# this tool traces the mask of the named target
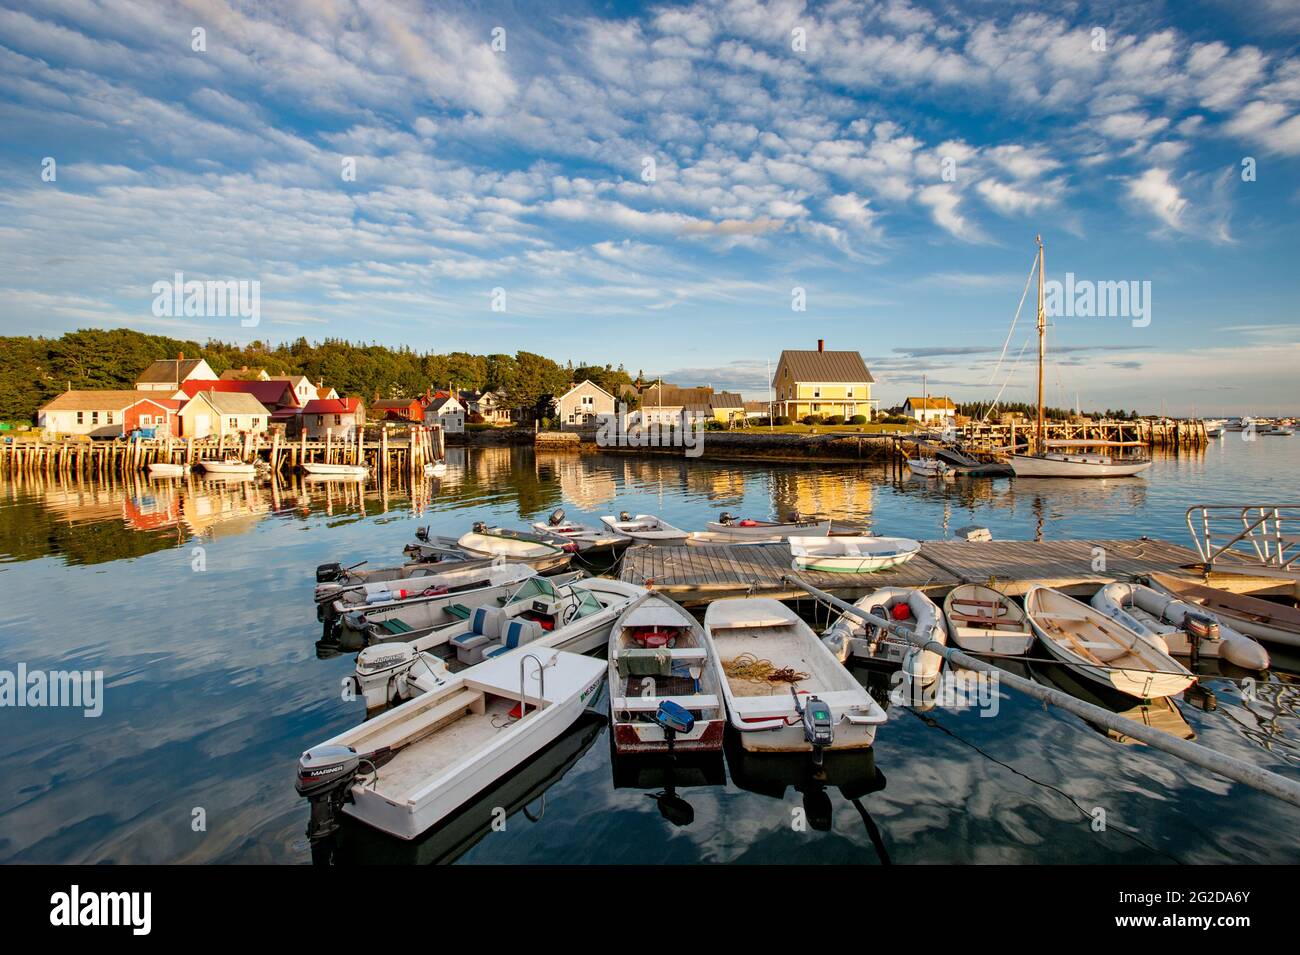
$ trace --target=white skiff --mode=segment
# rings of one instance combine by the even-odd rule
[[[1051,654],[1081,676],[1139,699],[1166,697],[1181,692],[1193,683],[1196,677],[1170,656],[1130,629],[1090,606],[1046,587],[1033,586],[1024,597],[1025,611],[1035,633]]]
[[[358,465],[336,464],[308,462],[301,465],[303,471],[309,475],[357,479],[365,479],[369,473],[368,468]]]
[[[686,532],[669,524],[654,515],[640,514],[633,516],[624,513],[616,517],[610,515],[601,517],[601,522],[610,530],[639,542],[665,543],[670,542],[684,542],[688,536]]]
[[[845,573],[868,573],[900,565],[915,557],[920,550],[920,544],[914,540],[902,538],[855,536],[834,537],[788,537],[793,560],[792,569]]]
[[[253,477],[256,471],[254,464],[246,464],[237,460],[200,460],[199,465],[206,472],[221,475],[235,475]]]
[[[184,465],[169,463],[154,462],[148,466],[148,472],[150,477],[155,478],[169,478],[182,477],[188,472],[188,468]]]

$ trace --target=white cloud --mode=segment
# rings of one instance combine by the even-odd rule
[[[1127,181],[1127,190],[1130,197],[1161,221],[1166,227],[1181,232],[1184,228],[1183,217],[1189,203],[1181,194],[1177,186],[1171,181],[1167,170],[1153,167],[1142,174]]]

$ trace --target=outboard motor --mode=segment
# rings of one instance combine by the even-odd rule
[[[343,581],[346,572],[340,562],[327,562],[319,565],[316,569],[316,583],[331,583]]]
[[[787,514],[787,523],[801,523],[802,517],[798,511],[792,511]]]
[[[430,526],[426,526],[417,529],[415,535],[418,540],[424,543],[428,543],[430,535]]]
[[[834,743],[834,725],[830,707],[817,696],[810,696],[806,704],[802,704],[795,688],[791,686],[796,712],[800,716],[805,740],[812,746],[814,764],[821,766],[823,759],[823,750]]]
[[[621,511],[619,514],[619,520],[623,522],[628,522],[632,520],[632,516],[629,512],[625,511]]]
[[[725,511],[720,514],[719,523],[726,525],[732,525],[736,518],[728,512]]]
[[[487,524],[482,521],[475,521],[472,526],[472,531],[478,534],[482,534],[486,532],[488,528]]]
[[[360,763],[360,755],[350,747],[327,743],[304,752],[299,761],[295,787],[299,795],[310,800],[312,813],[306,834],[313,845],[333,835],[339,828],[338,816],[356,778]]]
[[[559,526],[565,521],[566,514],[563,508],[558,508],[548,517],[548,523],[552,526]]]

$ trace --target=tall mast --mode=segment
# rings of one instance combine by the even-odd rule
[[[1046,324],[1044,302],[1044,250],[1040,234],[1036,238],[1038,254],[1037,325],[1039,338],[1038,357],[1037,420],[1036,425],[1037,453],[1045,453],[1044,385],[1045,339]]]

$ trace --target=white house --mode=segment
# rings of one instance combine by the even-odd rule
[[[424,410],[423,424],[428,427],[439,426],[447,433],[460,433],[464,431],[466,408],[454,397],[440,393],[427,404]]]
[[[562,428],[596,424],[599,418],[615,414],[616,398],[588,379],[576,385],[555,400],[556,413]]]
[[[953,401],[945,396],[931,396],[921,397],[908,397],[903,407],[903,413],[923,424],[949,424],[954,421],[956,413],[956,407]]]
[[[49,432],[84,435],[105,438],[121,436],[137,428],[161,428],[161,434],[171,433],[175,403],[164,395],[133,390],[79,390],[62,392],[37,411],[37,425]]]

